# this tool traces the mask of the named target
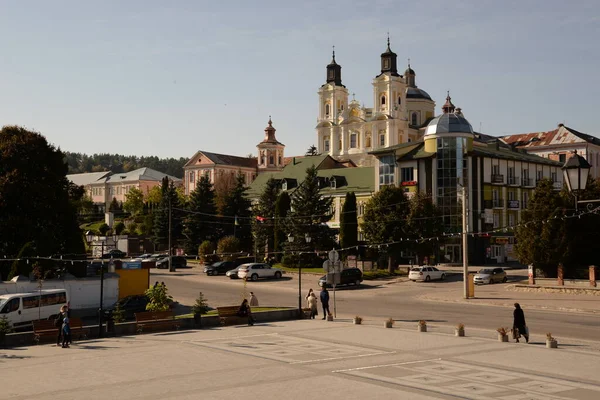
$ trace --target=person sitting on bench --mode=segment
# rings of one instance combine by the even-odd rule
[[[247,317],[248,319],[248,325],[251,326],[254,324],[254,320],[252,316],[251,309],[248,303],[248,299],[244,299],[238,310],[237,315],[237,316],[242,317]]]

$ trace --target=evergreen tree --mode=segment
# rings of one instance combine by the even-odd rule
[[[222,215],[229,218],[225,218],[222,227],[224,235],[232,235],[239,239],[242,250],[249,250],[252,248],[251,219],[252,212],[251,207],[251,202],[246,193],[248,189],[246,185],[244,173],[239,172],[236,176],[234,188],[226,194],[224,205],[222,209]]]
[[[185,250],[187,254],[197,254],[199,246],[203,241],[216,241],[216,237],[215,230],[217,226],[215,217],[216,213],[215,196],[213,187],[209,179],[206,175],[202,175],[197,184],[196,188],[190,194],[187,208],[190,212],[186,217],[184,221],[184,239]]]
[[[384,186],[368,201],[365,207],[365,212],[361,226],[362,230],[367,241],[373,244],[379,244],[399,241],[406,237],[406,220],[408,212],[408,201],[402,188],[398,188],[393,186]],[[387,246],[385,250],[389,256],[388,265],[388,269],[392,272],[395,267],[395,260],[400,254],[403,247],[401,243],[391,245]]]
[[[275,205],[274,235],[274,251],[278,253],[282,252],[287,241],[286,237],[285,228],[286,224],[285,223],[286,219],[291,207],[291,200],[288,192],[284,191],[278,195]],[[281,254],[277,254],[276,259],[281,260]]]
[[[441,212],[433,202],[431,195],[418,191],[409,199],[409,209],[407,217],[407,229],[408,237],[419,241],[413,247],[420,261],[435,254],[439,243],[437,239],[431,239],[443,235]]]
[[[533,264],[535,268],[543,270],[546,275],[550,277],[556,276],[558,263],[563,263],[565,259],[564,255],[567,248],[568,240],[566,236],[565,222],[562,218],[565,214],[565,202],[558,192],[554,190],[553,183],[550,179],[542,179],[538,184],[528,204],[527,209],[522,211],[521,222],[515,231],[516,245],[516,253],[520,262],[524,264]]]
[[[120,206],[118,201],[117,200],[114,196],[109,206],[109,211],[114,213],[118,213],[120,210]]]
[[[340,217],[340,233],[339,237],[340,245],[343,248],[353,247],[357,245],[358,239],[358,225],[356,196],[352,191],[346,194]]]
[[[169,180],[168,177],[164,177],[161,186],[161,193],[162,195],[159,207],[154,213],[154,241],[157,246],[164,246],[168,244],[169,232],[169,211],[171,211],[171,246],[174,247],[182,234],[182,214],[179,203],[179,198],[174,183]]]
[[[312,166],[306,170],[306,174],[305,178],[299,186],[293,193],[291,197],[291,211],[288,213],[289,217],[286,222],[286,231],[294,237],[294,243],[287,243],[287,248],[292,251],[309,251],[318,247],[325,248],[330,248],[333,242],[334,233],[326,224],[332,217],[331,207],[332,203],[332,198],[321,197],[316,167]],[[305,238],[308,235],[311,239],[311,243],[306,243]]]
[[[305,156],[315,156],[319,155],[318,151],[315,145],[310,145],[305,154]]]
[[[275,229],[274,219],[279,190],[278,182],[271,177],[267,182],[264,189],[259,198],[257,203],[254,205],[253,210],[254,219],[252,220],[253,228],[253,232],[255,243],[255,250],[259,253],[263,252],[265,248],[267,253],[271,253],[274,251]]]

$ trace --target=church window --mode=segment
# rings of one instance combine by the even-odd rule
[[[190,183],[194,183],[195,179],[195,172],[193,171],[192,170],[189,174],[189,181]]]
[[[355,133],[351,133],[350,138],[350,148],[357,148],[357,141],[358,135]]]
[[[401,105],[401,96],[398,96],[398,100],[397,104],[400,105]]]
[[[343,112],[344,109],[344,105],[342,104],[340,108]]]
[[[342,142],[341,137],[338,142],[338,148],[341,152],[342,148]]]
[[[369,132],[366,136],[365,145],[368,148],[372,147],[371,146],[371,135]]]
[[[269,157],[269,164],[272,165],[274,164],[274,157],[275,156],[271,155]]]
[[[282,165],[283,164],[282,161],[282,157],[280,154],[278,157],[278,165]]]
[[[380,134],[380,146],[385,146],[385,136],[384,134]]]
[[[328,116],[330,115],[330,105],[327,103],[325,106],[325,115]]]
[[[411,123],[414,127],[415,126],[418,124],[418,114],[415,112],[413,112],[411,116]]]
[[[382,97],[381,95],[381,105],[385,105],[386,103],[386,98],[384,94]]]
[[[329,152],[330,150],[330,142],[328,138],[324,140],[324,150],[325,152]]]

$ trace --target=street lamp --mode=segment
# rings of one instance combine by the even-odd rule
[[[98,322],[98,337],[100,338],[102,337],[103,315],[104,314],[103,309],[103,297],[104,275],[104,253],[105,239],[101,241],[101,267],[100,280],[101,278],[100,285],[100,300]],[[95,235],[90,231],[86,231],[86,239],[90,246],[94,246],[92,243],[94,239]],[[111,255],[111,263],[112,261],[112,253]],[[93,256],[93,250],[92,253]]]
[[[299,267],[298,290],[298,310],[300,315],[302,315],[302,285],[301,281],[302,277],[302,263],[300,259],[298,259],[299,263],[298,265]],[[305,243],[310,244],[312,239],[309,234],[310,233],[306,233],[305,236]],[[292,234],[288,234],[288,241],[289,243],[293,243],[295,238]]]
[[[575,196],[575,210],[578,211],[578,204],[581,203],[597,202],[595,201],[578,201],[578,192],[585,190],[591,166],[585,158],[579,155],[574,151],[573,155],[566,161],[562,168],[565,182],[567,183],[568,190]]]

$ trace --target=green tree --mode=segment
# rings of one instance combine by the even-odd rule
[[[304,179],[297,189],[292,193],[291,200],[291,209],[288,215],[289,217],[286,222],[286,231],[294,237],[293,243],[287,243],[285,247],[292,251],[309,251],[313,250],[317,247],[328,248],[332,245],[334,233],[326,224],[332,217],[331,207],[332,203],[332,198],[321,197],[316,167],[312,166],[306,170],[306,175]],[[308,236],[311,238],[311,242],[306,244],[305,237]]]
[[[227,260],[232,260],[236,258],[236,253],[240,252],[240,241],[236,237],[230,236],[225,236],[218,241],[217,248],[217,253],[224,256],[222,257]]]
[[[119,212],[121,208],[120,204],[119,203],[115,197],[114,196],[109,206],[109,211],[115,213]]]
[[[146,306],[146,311],[169,311],[169,305],[172,301],[172,297],[168,294],[168,290],[165,284],[158,284],[148,289],[147,289],[145,293],[149,300],[148,304]]]
[[[158,208],[154,213],[154,241],[157,246],[164,246],[168,244],[169,232],[169,215],[171,220],[170,226],[171,240],[171,246],[174,247],[182,236],[182,212],[180,208],[178,195],[175,187],[173,183],[168,177],[164,177],[162,181],[161,188],[162,197]],[[171,255],[172,248],[169,251]]]
[[[144,206],[144,196],[141,190],[137,188],[131,188],[125,195],[125,201],[123,204],[123,210],[129,213],[133,216],[139,215],[143,212]]]
[[[4,126],[0,132],[0,254],[13,258],[27,242],[32,242],[38,256],[48,256],[55,254],[83,254],[85,249],[77,219],[77,209],[74,203],[80,199],[75,198],[66,176],[68,168],[63,153],[48,143],[42,135],[16,126]]]
[[[162,191],[162,186],[154,186],[146,193],[144,197],[145,201],[149,206],[149,208],[153,209],[159,206],[161,202],[163,194]]]
[[[130,235],[135,235],[139,232],[137,232],[138,225],[134,220],[132,223],[131,221],[127,227],[127,229]]]
[[[566,237],[565,222],[562,218],[565,214],[565,202],[558,192],[554,190],[553,183],[550,179],[542,179],[538,184],[528,204],[527,209],[522,211],[521,222],[515,231],[516,245],[516,253],[520,262],[524,264],[532,264],[543,271],[549,277],[556,276],[557,265],[565,260],[564,254],[567,249],[568,240]]]
[[[267,253],[272,253],[274,251],[274,242],[275,226],[274,222],[276,205],[279,192],[279,187],[278,182],[271,177],[267,182],[264,189],[259,198],[257,203],[254,205],[253,210],[254,219],[252,221],[252,225],[255,242],[255,249],[259,252],[263,252],[266,246]]]
[[[309,147],[304,155],[306,156],[315,156],[319,155],[317,148],[314,144],[310,146]]]
[[[288,192],[284,191],[279,194],[275,206],[274,251],[279,253],[282,252],[287,241],[286,234],[286,222],[288,214],[291,208],[291,199]],[[277,259],[281,259],[281,254],[277,254]]]
[[[247,195],[248,188],[245,181],[245,176],[240,172],[236,175],[234,187],[225,196],[225,202],[221,211],[222,215],[229,218],[225,219],[226,224],[222,225],[224,234],[229,235],[233,235],[239,239],[240,243],[241,249],[248,250],[252,249],[251,218],[252,213],[251,206],[251,202]]]
[[[406,220],[408,212],[408,201],[402,188],[398,188],[393,186],[384,186],[370,199],[365,206],[365,211],[361,227],[366,240],[374,245],[399,241],[406,236]],[[389,257],[388,262],[388,268],[391,273],[395,268],[395,259],[399,256],[403,246],[399,243],[390,245],[385,248]]]
[[[120,235],[125,229],[125,225],[121,220],[114,225],[114,230],[115,234]]]
[[[208,240],[204,240],[200,245],[198,249],[198,254],[200,257],[200,261],[205,264],[212,261],[216,261],[217,256],[213,256],[215,249],[214,243]]]
[[[110,228],[107,223],[102,223],[98,228],[98,233],[99,231],[100,235],[106,235],[110,229]]]
[[[8,278],[9,280],[17,276],[22,276],[29,277],[29,276],[33,269],[33,260],[28,259],[27,257],[35,257],[35,250],[32,242],[28,242],[22,247],[17,256],[17,260],[13,262]]]
[[[208,177],[203,175],[198,181],[195,189],[190,194],[187,206],[188,213],[184,220],[184,231],[183,229],[185,251],[189,254],[195,254],[198,250],[198,246],[204,241],[211,241],[216,240],[216,235],[215,231],[217,227],[215,215],[216,214],[215,195],[213,187]]]
[[[409,200],[409,209],[407,217],[407,231],[408,237],[417,241],[413,248],[418,256],[418,260],[422,260],[426,257],[430,257],[435,254],[439,243],[437,239],[431,239],[441,236],[443,232],[441,221],[441,212],[433,202],[432,196],[418,190]]]
[[[340,232],[339,239],[341,248],[346,248],[356,246],[358,242],[358,227],[357,206],[356,197],[353,192],[347,192],[340,216]]]
[[[207,313],[209,309],[207,300],[202,292],[199,292],[199,294],[196,300],[194,305],[192,307],[192,311],[194,314],[198,314],[202,315]]]

